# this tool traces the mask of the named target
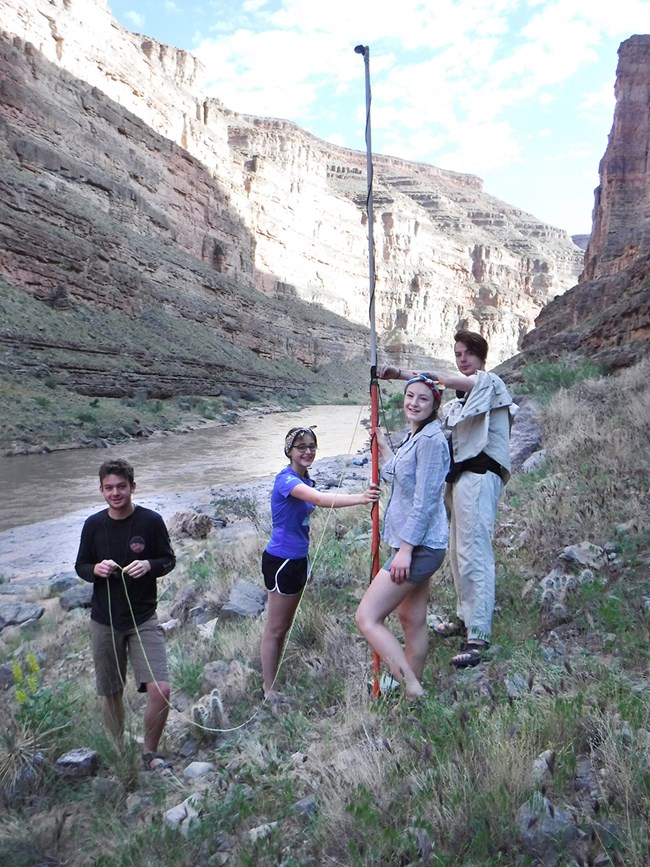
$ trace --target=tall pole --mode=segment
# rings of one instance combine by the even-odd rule
[[[371,105],[371,95],[369,61],[369,46],[357,45],[353,51],[363,56],[365,69],[366,114],[365,135],[367,155],[367,200],[366,204],[368,229],[369,271],[369,313],[370,335],[370,364],[371,452],[371,482],[379,484],[379,470],[377,432],[379,421],[378,406],[377,347],[375,321],[375,252],[374,245],[373,174],[370,111]],[[379,570],[379,549],[380,545],[379,522],[379,503],[375,502],[372,507],[371,515],[372,521],[372,554],[371,581]],[[373,668],[374,674],[373,695],[376,699],[380,695],[379,680],[380,660],[378,654],[373,652]]]

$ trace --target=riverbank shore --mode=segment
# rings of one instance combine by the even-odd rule
[[[138,498],[202,489],[214,485],[242,483],[275,475],[284,462],[283,445],[285,432],[293,426],[317,425],[319,434],[319,459],[342,454],[353,454],[367,446],[368,434],[364,421],[365,407],[350,405],[320,405],[298,412],[255,415],[226,426],[208,426],[179,435],[170,435],[130,441],[105,450],[88,449],[6,458],[0,456],[0,476],[3,480],[3,496],[0,502],[0,533],[21,526],[49,520],[62,514],[83,509],[89,514],[100,507],[103,501],[97,490],[97,471],[103,461],[116,457],[126,459],[134,466]]]
[[[10,529],[0,533],[0,579],[5,582],[25,578],[41,578],[61,573],[73,571],[82,525],[87,516],[103,508],[98,498],[97,508],[75,510],[51,519]],[[198,511],[214,516],[214,501],[247,497],[255,501],[261,513],[267,511],[274,475],[245,482],[223,485],[216,485],[184,491],[159,493],[149,497],[133,496],[136,503],[159,512],[167,523],[178,512],[189,510]],[[319,486],[327,487],[341,480],[341,488],[346,491],[362,489],[369,481],[369,463],[359,467],[352,462],[360,459],[360,455],[342,455],[316,460],[311,474]],[[233,536],[233,526],[213,530],[226,539]]]
[[[110,433],[101,433],[84,430],[84,421],[79,421],[80,430],[72,438],[56,441],[56,434],[51,432],[49,436],[55,436],[54,441],[41,438],[38,442],[18,441],[0,450],[0,457],[14,457],[84,449],[104,449],[138,440],[184,434],[199,430],[231,426],[247,419],[290,411],[289,407],[277,405],[240,407],[221,412],[216,416],[203,417],[181,401],[180,408],[175,407],[171,419],[155,414],[147,413],[147,422],[142,424],[139,418],[133,422],[127,423],[119,419]],[[212,407],[209,412],[217,412]]]

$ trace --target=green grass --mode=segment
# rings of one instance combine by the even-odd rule
[[[206,660],[188,652],[181,640],[177,640],[169,647],[168,658],[172,681],[177,689],[194,698],[198,698],[202,694],[201,687],[202,675]]]
[[[607,863],[637,867],[650,863],[650,718],[648,668],[650,632],[646,570],[648,531],[642,518],[647,478],[643,455],[647,445],[648,369],[642,366],[611,379],[586,379],[556,397],[541,411],[549,464],[535,474],[515,474],[502,501],[495,538],[498,607],[489,662],[477,669],[457,673],[448,663],[456,644],[432,638],[425,673],[429,697],[414,709],[394,693],[371,700],[372,655],[354,625],[354,611],[367,585],[368,527],[361,510],[317,511],[312,526],[315,573],[302,601],[280,673],[280,688],[290,701],[275,711],[260,702],[259,643],[264,619],[220,623],[212,640],[199,639],[190,623],[169,644],[174,696],[199,697],[204,663],[221,659],[239,671],[237,684],[224,686],[222,697],[232,730],[202,744],[197,757],[215,764],[200,820],[185,838],[164,828],[162,812],[186,798],[191,785],[134,774],[102,744],[103,775],[119,780],[118,798],[110,804],[80,798],[81,786],[44,784],[36,799],[11,808],[0,830],[19,855],[17,863],[45,863],[48,855],[75,865],[81,832],[85,862],[110,867],[157,864],[173,867],[208,864],[224,851],[233,865],[381,865],[426,863],[448,867],[521,867],[536,862],[517,829],[517,810],[543,794],[558,809],[573,808],[583,839],[561,853],[567,863]],[[252,529],[232,544],[215,532],[202,543],[205,553],[197,562],[195,547],[180,552],[174,590],[193,579],[206,600],[221,605],[236,579],[259,580],[259,555],[268,535]],[[576,583],[561,612],[543,610],[539,581],[555,567],[577,575],[581,571],[557,558],[565,545],[583,541],[614,545],[616,556],[591,582]],[[99,720],[88,683],[72,678],[72,695],[79,693],[70,728],[79,742],[87,738],[99,745]],[[454,596],[447,563],[430,591],[432,609],[452,611]],[[53,689],[65,665],[55,662],[60,639],[53,631],[38,688]],[[165,749],[172,754],[186,739],[187,706],[171,713]],[[129,748],[136,749],[141,729],[142,699],[128,691]],[[318,809],[310,816],[297,816],[292,805],[306,796],[314,796]],[[533,764],[547,750],[552,756],[542,783],[532,778]],[[69,811],[79,822],[62,821],[58,838],[43,818]],[[18,711],[14,687],[0,712],[0,726]],[[587,765],[593,773],[589,788],[577,788],[575,774]],[[252,841],[251,830],[272,822],[278,825],[263,839]],[[75,657],[86,638],[75,634],[65,651]],[[142,798],[135,814],[127,808],[129,791]],[[43,830],[28,840],[21,831],[28,824]],[[227,503],[247,518],[251,505]],[[262,525],[268,518],[261,506],[257,514]],[[177,759],[177,777],[188,761]]]
[[[214,576],[215,572],[215,565],[211,558],[203,558],[203,559],[192,561],[188,567],[188,576],[198,590],[204,590],[209,587]]]
[[[523,380],[518,386],[518,391],[536,398],[540,403],[545,404],[552,400],[560,389],[569,389],[585,380],[602,378],[606,372],[583,357],[569,357],[551,361],[526,362],[522,365],[519,371]]]

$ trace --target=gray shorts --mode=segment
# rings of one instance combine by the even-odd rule
[[[425,546],[417,546],[413,549],[408,582],[417,585],[423,584],[427,580],[439,569],[443,562],[446,553],[446,549],[435,549]],[[395,548],[394,553],[382,567],[384,570],[388,571],[397,551]]]
[[[127,658],[130,660],[138,691],[144,693],[149,682],[169,682],[164,633],[155,615],[144,623],[125,631],[115,631],[110,627],[91,620],[90,625],[91,644],[96,676],[96,690],[98,695],[107,696],[122,692],[125,685]]]

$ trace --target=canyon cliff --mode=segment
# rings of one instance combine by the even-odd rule
[[[592,231],[586,251],[584,270],[577,286],[548,305],[536,320],[536,328],[525,337],[522,343],[526,356],[539,356],[575,350],[610,368],[627,366],[650,352],[650,109],[650,35],[635,35],[621,44],[615,85],[616,103],[613,123],[606,151],[599,166],[600,182],[595,194]]]
[[[41,363],[67,386],[90,393],[121,394],[143,384],[154,394],[213,393],[214,381],[234,376],[245,364],[288,388],[292,375],[277,363],[288,359],[310,368],[364,357],[367,343],[368,288],[365,153],[329,145],[286,121],[240,115],[204,94],[201,65],[191,54],[130,32],[115,23],[104,0],[5,0],[0,13],[0,278],[48,307],[48,334],[23,333],[19,323],[2,330],[6,361],[29,350],[29,364]],[[479,178],[385,156],[374,156],[376,316],[381,351],[448,357],[454,332],[460,325],[481,330],[491,343],[491,364],[515,354],[540,309],[575,282],[584,256],[566,233],[486,194]],[[147,336],[142,354],[108,347],[100,334],[77,333],[80,313],[100,312],[113,331],[137,324]],[[74,335],[63,327],[76,314]],[[130,379],[119,376],[130,365]]]

